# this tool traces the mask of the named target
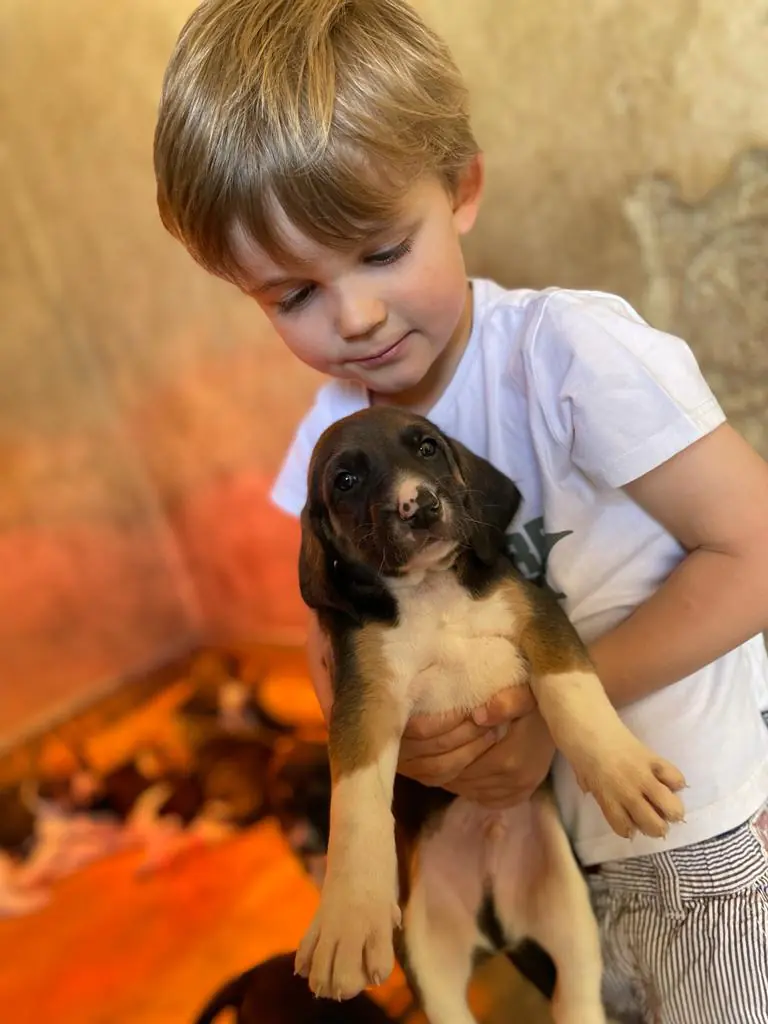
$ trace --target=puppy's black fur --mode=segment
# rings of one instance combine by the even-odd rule
[[[331,775],[326,742],[296,737],[276,755],[271,766],[268,788],[269,806],[281,829],[291,843],[294,854],[303,862],[308,857],[325,855],[327,851],[330,832]],[[300,837],[297,845],[294,837]]]
[[[226,1009],[234,1009],[236,1024],[392,1024],[392,1019],[369,997],[360,995],[346,1002],[317,998],[311,993],[307,981],[294,973],[294,954],[282,954],[265,961],[226,983],[211,999],[196,1020],[195,1024],[212,1024]]]
[[[20,785],[14,785],[0,789],[0,849],[12,856],[21,859],[29,854],[34,844],[35,815],[25,803]]]

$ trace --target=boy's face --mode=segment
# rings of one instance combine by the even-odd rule
[[[254,243],[241,236],[238,240],[239,261],[248,281],[244,291],[256,298],[291,351],[303,362],[330,376],[357,380],[376,395],[396,396],[407,404],[410,393],[423,399],[423,381],[447,377],[432,398],[436,398],[449,379],[467,340],[471,325],[470,295],[459,238],[475,224],[482,183],[482,167],[479,157],[452,196],[437,178],[425,178],[411,187],[396,222],[351,253],[340,253],[318,244],[287,223],[281,225],[294,258],[289,265],[279,265]]]

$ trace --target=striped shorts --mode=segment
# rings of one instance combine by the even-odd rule
[[[604,995],[609,1016],[619,1024],[768,1024],[768,804],[745,824],[711,840],[665,853],[606,863],[589,870],[587,875],[602,936],[604,963]]]

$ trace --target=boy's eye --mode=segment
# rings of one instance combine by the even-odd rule
[[[396,262],[402,258],[410,252],[412,248],[412,238],[407,238],[394,247],[390,247],[371,254],[365,258],[365,262],[378,266],[391,264]]]
[[[281,313],[288,313],[299,308],[307,303],[316,289],[314,285],[306,285],[289,294],[275,304],[277,308]]]

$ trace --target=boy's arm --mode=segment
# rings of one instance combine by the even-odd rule
[[[330,724],[330,717],[333,700],[332,686],[330,674],[329,644],[321,629],[315,612],[310,612],[307,633],[306,646],[308,667],[313,688],[317,697],[326,725]]]
[[[689,552],[656,593],[626,620],[592,644],[589,651],[612,702],[620,706],[679,681],[768,627],[768,466],[732,428],[725,423],[660,466],[625,487],[630,496],[669,530]],[[507,806],[529,797],[542,778],[551,757],[551,741],[538,736],[535,713],[514,722],[509,736],[463,773],[456,752],[442,754],[443,772],[459,777],[448,787],[467,797],[494,806]],[[409,728],[415,736],[435,737],[421,740],[425,748],[419,779],[429,783],[427,767],[434,762],[434,744],[445,737],[421,731],[422,723],[415,719]],[[511,717],[505,692],[488,704],[485,724],[496,724]]]
[[[670,532],[689,552],[656,593],[619,625],[590,645],[590,652],[605,687],[614,704],[620,707],[686,677],[768,627],[768,464],[726,423],[661,465],[625,487],[627,493]]]

